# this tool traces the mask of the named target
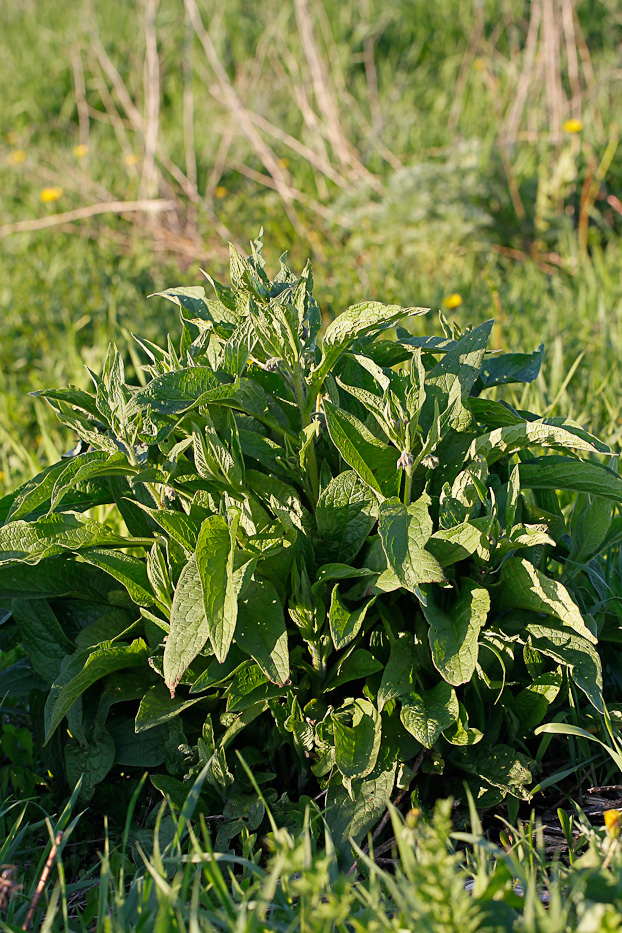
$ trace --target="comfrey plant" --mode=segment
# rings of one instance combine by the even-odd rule
[[[174,800],[184,795],[184,781],[210,763],[201,806],[225,817],[217,844],[258,826],[265,811],[233,752],[241,749],[275,813],[294,809],[298,799],[325,791],[327,819],[337,846],[361,837],[381,817],[392,794],[433,771],[469,784],[480,805],[527,796],[534,772],[532,732],[554,705],[579,697],[603,712],[601,667],[596,647],[601,623],[582,604],[575,569],[597,552],[609,529],[613,501],[622,498],[622,479],[595,457],[612,451],[576,424],[563,418],[543,418],[482,396],[493,386],[534,380],[543,354],[487,354],[492,321],[462,333],[444,322],[445,337],[414,337],[401,323],[425,310],[364,302],[347,309],[320,334],[321,312],[312,294],[311,266],[296,276],[283,260],[274,281],[267,277],[258,239],[248,259],[231,249],[231,287],[209,280],[216,297],[207,299],[203,287],[172,288],[162,294],[180,307],[181,344],[138,341],[148,360],[142,386],[128,385],[117,348],[110,349],[101,377],[93,374],[94,395],[71,387],[40,392],[79,439],[73,452],[0,501],[0,590],[27,657],[2,677],[1,689],[30,694],[33,719],[48,768],[72,784],[81,773],[86,799],[113,768],[151,768],[153,784]],[[556,491],[581,493],[567,522]],[[109,505],[107,525],[89,517],[89,509]]]

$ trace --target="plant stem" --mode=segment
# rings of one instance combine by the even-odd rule
[[[319,482],[317,464],[315,453],[314,440],[312,440],[307,449],[307,463],[308,477],[313,507],[316,503],[319,495]],[[301,417],[301,421],[303,429],[309,425],[311,420],[305,402],[305,392],[299,362],[297,362],[294,378],[294,388]]]
[[[413,476],[413,467],[406,467],[405,472],[405,480],[403,496],[403,503],[406,507],[410,504],[411,499],[411,495]]]

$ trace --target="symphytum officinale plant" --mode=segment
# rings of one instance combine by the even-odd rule
[[[248,259],[231,250],[231,288],[209,280],[217,297],[207,299],[201,286],[162,292],[181,309],[180,348],[137,340],[148,360],[144,387],[127,385],[120,353],[112,347],[92,395],[74,388],[40,391],[79,440],[75,450],[1,501],[0,588],[28,657],[3,677],[2,690],[31,692],[31,707],[47,767],[73,784],[81,773],[86,799],[114,767],[152,769],[153,785],[178,800],[188,777],[210,762],[201,806],[226,816],[217,844],[223,845],[243,827],[256,829],[264,812],[233,751],[241,750],[277,814],[326,788],[327,817],[337,845],[362,836],[383,812],[393,791],[432,771],[468,781],[481,805],[527,795],[534,771],[529,748],[535,726],[576,687],[596,710],[603,711],[601,668],[596,648],[599,623],[582,604],[574,570],[598,550],[609,529],[613,501],[622,498],[622,481],[615,470],[593,459],[610,449],[570,420],[539,417],[482,396],[492,386],[535,379],[543,353],[491,355],[486,352],[492,321],[462,333],[444,322],[445,337],[414,337],[400,324],[423,310],[363,302],[344,311],[320,336],[321,314],[312,294],[311,266],[296,276],[283,261],[273,282],[267,277],[258,239]],[[568,524],[558,502],[557,489],[582,493]],[[89,508],[112,505],[110,527],[86,516]]]

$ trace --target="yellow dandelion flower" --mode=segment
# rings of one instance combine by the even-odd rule
[[[217,186],[214,191],[214,194],[216,198],[224,198],[227,194],[228,193],[226,187],[222,186]]]
[[[478,72],[484,71],[485,65],[485,60],[479,57],[474,59],[473,64],[473,69]]]
[[[11,164],[16,165],[24,162],[27,158],[27,154],[25,150],[21,149],[14,149],[9,153],[7,157],[7,161]]]
[[[124,162],[126,166],[130,168],[136,166],[139,161],[139,157],[134,153],[128,153],[124,158]]]
[[[622,813],[618,810],[610,809],[605,811],[603,815],[606,829],[609,836],[616,839],[620,834],[622,822]]]
[[[88,146],[84,144],[79,144],[74,147],[73,153],[76,158],[80,159],[86,156],[88,152]]]
[[[19,134],[14,131],[9,131],[7,134],[7,140],[9,145],[16,146],[19,141]]]
[[[280,158],[278,161],[279,166],[283,168],[287,168],[289,165],[289,160],[286,158]]]
[[[568,120],[563,123],[563,130],[567,133],[579,133],[583,128],[583,122],[578,119],[573,118]]]
[[[41,202],[46,203],[56,202],[63,194],[63,189],[58,186],[43,188],[39,194]]]
[[[450,310],[453,310],[459,307],[463,302],[462,296],[457,293],[453,293],[446,297],[443,302],[444,307]]]

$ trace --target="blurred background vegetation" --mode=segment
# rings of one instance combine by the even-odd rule
[[[29,390],[70,382],[86,386],[85,363],[97,371],[112,338],[130,358],[130,331],[152,336],[176,328],[173,306],[145,296],[166,286],[200,283],[200,267],[226,279],[227,239],[244,248],[263,225],[270,265],[288,248],[295,265],[312,256],[318,296],[327,319],[363,297],[448,309],[461,325],[496,317],[495,346],[529,351],[545,341],[543,374],[519,402],[541,412],[571,415],[616,444],[622,435],[620,356],[622,348],[622,155],[616,122],[622,113],[622,6],[615,0],[292,0],[288,3],[205,0],[15,0],[0,6],[0,311],[3,326],[0,347],[0,486],[10,487],[71,445],[42,404],[26,396]],[[416,326],[438,332],[434,312]]]

